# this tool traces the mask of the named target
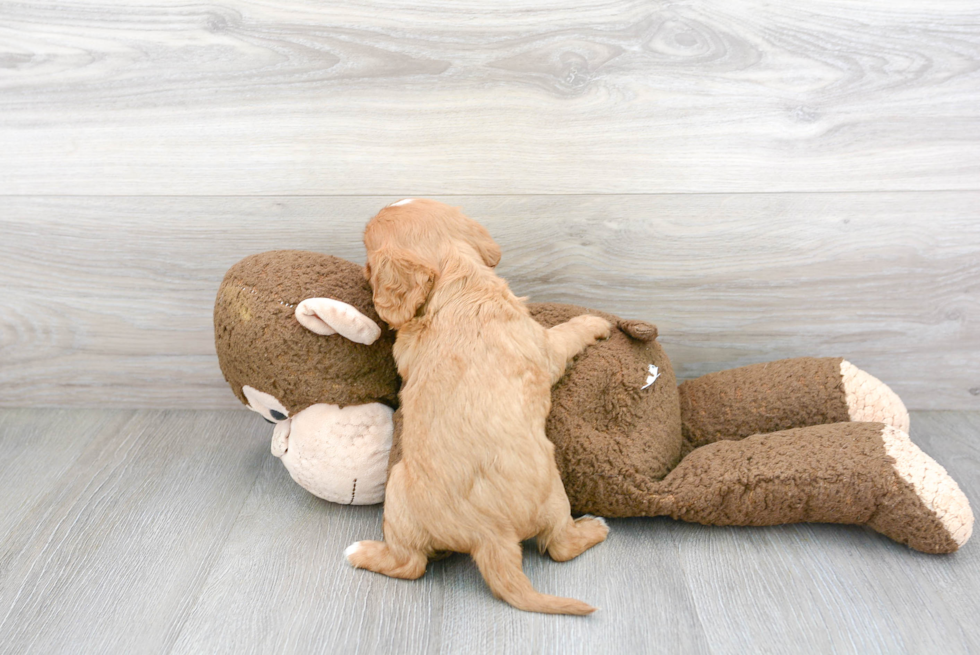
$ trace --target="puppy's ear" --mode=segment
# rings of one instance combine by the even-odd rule
[[[467,219],[464,235],[467,240],[476,250],[484,262],[488,267],[493,268],[498,264],[501,258],[501,250],[484,227],[475,221]]]
[[[374,303],[379,316],[393,328],[397,329],[412,318],[426,300],[432,288],[436,275],[436,271],[410,252],[402,249],[385,248],[376,252],[371,259],[370,269]]]

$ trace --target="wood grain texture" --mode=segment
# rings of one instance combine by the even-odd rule
[[[45,474],[47,493],[20,515],[16,525],[0,534],[4,573],[0,579],[0,653],[53,652],[117,653],[164,652],[174,640],[255,479],[255,470],[269,453],[267,439],[248,439],[258,433],[253,419],[238,412],[187,413],[103,410],[97,434],[91,435],[92,413],[60,412],[52,417],[17,409],[12,422],[24,427],[3,432],[0,452],[39,440],[55,441],[68,451],[77,450],[79,439],[85,447],[68,470],[55,459],[46,471],[44,458],[32,463]],[[4,490],[3,513],[21,509],[7,504],[38,485],[27,471],[3,469],[0,485]]]
[[[111,4],[101,0],[0,3],[0,194],[156,194],[161,195],[732,192],[979,189],[980,178],[980,6],[969,0],[928,4],[918,0],[877,3],[825,0],[788,3],[546,0],[487,4],[473,0],[450,3],[411,0],[326,3],[290,0],[186,4],[163,0]]]
[[[699,614],[678,550],[697,528],[663,519],[609,520],[611,532],[605,543],[569,562],[557,563],[538,553],[532,541],[525,547],[524,568],[535,587],[543,592],[581,599],[600,609],[587,619],[547,616],[515,611],[491,596],[469,557],[456,556],[431,568],[441,576],[437,583],[445,586],[444,611],[440,653],[574,653],[619,652],[710,653],[706,616]]]
[[[446,197],[487,226],[505,252],[499,271],[517,292],[535,299],[575,303],[655,322],[681,380],[745,364],[797,356],[844,356],[892,386],[912,408],[980,408],[980,216],[980,192],[859,194],[726,194],[630,196],[490,196]],[[369,216],[394,197],[198,198],[0,198],[0,289],[0,406],[47,406],[230,408],[238,406],[216,366],[211,319],[214,295],[226,268],[246,254],[280,248],[312,249],[363,262],[361,231]]]
[[[0,532],[0,653],[391,653],[636,653],[972,653],[980,649],[977,588],[980,583],[980,548],[972,541],[952,556],[933,556],[914,552],[862,527],[823,525],[732,528],[692,525],[661,518],[613,520],[609,540],[573,561],[555,564],[528,546],[524,568],[538,589],[582,598],[601,607],[589,618],[543,616],[516,611],[493,599],[469,558],[457,555],[431,564],[422,580],[401,581],[350,568],[340,554],[354,540],[380,537],[382,508],[333,505],[314,498],[297,486],[267,449],[272,430],[258,417],[238,411],[0,410],[0,450],[23,465],[27,442],[50,455],[29,461],[29,476],[0,462],[0,522],[13,515]],[[912,412],[912,437],[952,473],[975,506],[980,494],[980,412]]]
[[[975,614],[970,598],[980,573],[980,555],[972,542],[947,559],[915,552],[865,528],[809,524],[760,528],[705,528],[705,542],[686,543],[681,556],[701,617],[712,617],[709,641],[712,653],[785,652],[885,653],[974,652],[980,645],[980,628],[970,616]],[[912,412],[912,438],[949,471],[975,507],[980,494],[980,439],[980,414]]]
[[[293,482],[279,460],[267,454],[257,480],[171,652],[176,653],[314,653],[385,652],[430,653],[438,642],[443,605],[443,587],[434,575],[415,582],[396,581],[362,571],[360,576],[343,560],[342,551],[355,540],[381,538],[381,506],[340,506],[313,497]],[[271,435],[266,424],[266,449]]]
[[[3,510],[0,514],[0,535],[8,535],[29,514],[48,502],[52,486],[75,465],[77,460],[94,439],[101,433],[118,431],[131,416],[132,412],[112,412],[90,410],[30,412],[32,411],[0,411],[0,479],[3,483]],[[11,553],[5,551],[0,554],[0,570],[7,570]],[[68,426],[68,438],[63,431]]]

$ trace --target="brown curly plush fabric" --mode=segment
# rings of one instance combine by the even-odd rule
[[[720,440],[736,440],[755,434],[774,432],[800,426],[827,424],[850,421],[841,374],[841,358],[799,358],[757,364],[703,376],[679,385],[680,409],[684,418],[684,437],[695,447]],[[731,411],[733,407],[741,408],[737,415]]]
[[[632,492],[642,480],[658,480],[676,465],[681,456],[682,436],[675,377],[668,358],[655,340],[656,327],[637,321],[622,321],[613,315],[576,306],[550,303],[528,304],[532,316],[548,328],[578,315],[588,313],[605,317],[618,327],[608,339],[588,348],[576,358],[552,391],[552,409],[546,425],[547,436],[556,445],[556,459],[573,511],[608,516],[631,516],[637,514],[637,497]],[[650,363],[658,367],[660,376],[649,388],[643,389]],[[629,333],[640,334],[647,341],[630,337]]]
[[[237,397],[247,405],[241,386],[248,384],[279,399],[292,415],[314,404],[325,403],[347,406],[378,401],[395,408],[400,384],[392,355],[395,334],[378,316],[374,308],[371,289],[364,278],[361,267],[342,259],[305,251],[280,250],[253,255],[238,262],[227,273],[218,291],[214,312],[215,343],[222,371]],[[307,298],[334,298],[350,304],[383,328],[380,338],[371,345],[357,344],[338,335],[324,337],[310,332],[295,319],[295,306]]]
[[[693,450],[662,482],[651,486],[650,504],[646,509],[647,515],[667,515],[686,521],[715,525],[760,526],[802,522],[823,522],[868,525],[893,539],[924,552],[943,553],[959,548],[933,510],[928,509],[912,486],[897,474],[894,460],[886,452],[882,436],[883,424],[846,422],[754,435],[739,441],[724,440]]]
[[[905,433],[879,423],[849,422],[839,358],[782,360],[710,374],[677,387],[672,366],[656,340],[656,326],[574,306],[544,303],[528,305],[531,315],[548,328],[585,312],[604,316],[617,326],[610,337],[581,352],[552,391],[552,408],[546,427],[573,511],[608,516],[667,516],[706,524],[763,525],[803,521],[865,524],[900,542],[926,552],[952,552],[968,539],[974,521],[967,500],[946,471],[913,445]],[[292,415],[315,403],[346,405],[379,401],[395,407],[399,383],[392,354],[394,335],[377,316],[361,267],[341,259],[300,251],[276,251],[246,258],[227,273],[215,305],[215,336],[222,372],[243,403],[242,384],[247,383],[278,398]],[[382,327],[382,337],[370,347],[337,336],[321,337],[306,330],[294,318],[295,305],[310,297],[330,297],[351,304]],[[400,412],[396,412],[389,467],[400,459]],[[660,377],[645,389],[649,365],[657,366]]]

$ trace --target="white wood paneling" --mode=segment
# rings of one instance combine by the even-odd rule
[[[755,192],[979,189],[980,174],[980,4],[967,0],[953,2],[813,0],[797,3],[616,1],[419,2],[415,0],[327,3],[296,0],[190,4],[165,0],[118,3],[86,1],[0,3],[0,194],[129,194],[196,195]]]
[[[499,271],[516,291],[533,299],[581,304],[655,322],[681,379],[745,364],[793,356],[845,356],[891,385],[912,408],[974,408],[980,406],[980,218],[980,192],[855,194],[724,194],[628,196],[478,196],[445,198],[485,224],[504,249]],[[0,362],[0,405],[227,408],[238,406],[220,375],[214,354],[211,312],[218,284],[228,267],[246,254],[278,248],[311,249],[363,262],[360,233],[369,216],[394,197],[170,198],[0,197]]]

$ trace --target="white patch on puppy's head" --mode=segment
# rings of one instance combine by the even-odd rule
[[[394,203],[391,205],[392,207],[405,205],[410,203],[415,199],[409,198],[407,198]]]

